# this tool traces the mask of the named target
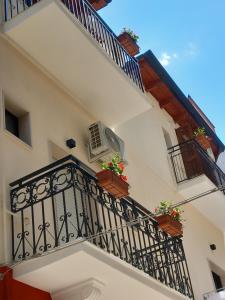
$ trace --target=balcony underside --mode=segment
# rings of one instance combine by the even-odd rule
[[[225,233],[225,220],[224,216],[225,208],[225,195],[219,191],[206,196],[205,196],[193,201],[192,204],[195,207],[213,223],[220,229]],[[186,198],[190,198],[194,196],[199,195],[205,192],[216,188],[216,187],[209,178],[205,175],[201,175],[192,179],[184,181],[184,182],[179,184],[179,192]]]
[[[150,106],[144,94],[138,87],[113,60],[106,52],[104,48],[86,30],[61,2],[56,0],[45,0],[36,4],[4,24],[3,29],[4,33],[31,58],[33,62],[40,66],[77,100],[89,113],[97,119],[100,119],[108,125],[114,126],[131,118],[147,110]]]
[[[92,245],[88,242],[84,242],[70,247],[40,258],[25,262],[15,267],[14,272],[14,277],[18,280],[26,283],[43,290],[50,292],[53,299],[65,299],[67,292],[71,295],[71,291],[81,282],[89,281],[87,279],[96,279],[103,283],[102,294],[99,299],[105,299],[109,300],[120,299],[128,299],[132,300],[141,299],[148,299],[148,298],[164,300],[173,299],[187,299],[186,297],[175,291],[165,286],[141,271],[134,268],[121,260],[110,255]],[[68,299],[78,299],[73,297]]]

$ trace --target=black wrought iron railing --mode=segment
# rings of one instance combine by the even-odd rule
[[[131,198],[116,199],[100,187],[99,187],[95,177],[95,173],[75,158],[69,156],[61,160],[18,180],[11,184],[11,209],[13,213],[12,218],[12,245],[14,261],[25,260],[29,257],[49,251],[82,238],[110,254],[115,256],[137,268],[166,285],[193,299],[193,292],[181,237],[170,237],[159,229],[158,224],[151,213]],[[132,223],[135,219],[139,221]]]
[[[225,186],[225,175],[218,165],[216,163],[209,155],[200,145],[197,141],[193,140],[188,141],[183,143],[172,147],[169,149],[169,153],[173,169],[177,183],[181,183],[182,182],[199,176],[204,174],[218,187]]]
[[[98,14],[95,10],[89,3],[87,0],[60,0],[67,8],[71,13],[75,19],[79,21],[83,26],[105,51],[113,60],[126,74],[135,84],[143,92],[144,90],[142,80],[140,73],[139,65],[136,59],[130,56],[122,46],[114,33]],[[45,0],[1,0],[4,1],[5,21],[8,21],[37,3]]]

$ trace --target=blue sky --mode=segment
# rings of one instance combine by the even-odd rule
[[[188,1],[180,0],[113,0],[106,8],[101,10],[100,14],[117,35],[121,30],[125,26],[131,29],[140,37],[139,43],[142,53],[150,48],[162,63],[171,76],[187,96],[189,93],[206,114],[216,127],[217,133],[225,144],[225,0],[190,0]]]

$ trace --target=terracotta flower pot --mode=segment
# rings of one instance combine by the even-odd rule
[[[120,199],[121,198],[129,195],[128,188],[129,188],[129,184],[123,180],[118,176],[110,170],[104,170],[96,174],[98,181],[99,185],[103,188],[105,189],[116,198]]]
[[[204,135],[200,135],[196,136],[195,140],[196,138],[196,140],[202,147],[203,148],[206,150],[210,148],[211,148],[210,142],[209,142],[208,138]]]
[[[136,42],[127,32],[124,32],[118,36],[118,39],[119,41],[128,53],[132,56],[134,56],[138,54],[140,50],[140,49]]]
[[[90,4],[96,9],[94,10],[99,10],[107,5],[112,1],[110,0],[89,0]]]
[[[161,215],[157,217],[156,218],[157,222],[159,223],[159,227],[165,232],[173,237],[182,235],[183,234],[182,225],[179,221],[174,220],[170,215]]]

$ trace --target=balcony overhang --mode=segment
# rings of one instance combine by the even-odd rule
[[[225,233],[225,220],[224,216],[225,206],[225,195],[220,191],[218,191],[193,201],[192,205],[196,208],[208,219],[221,230]],[[200,176],[189,180],[184,181],[184,182],[179,184],[178,189],[181,194],[187,199],[206,192],[216,188],[212,181],[205,175]]]
[[[18,48],[30,58],[32,62],[39,66],[75,99],[79,102],[84,109],[94,117],[101,120],[109,126],[113,126],[128,120],[141,113],[149,109],[150,105],[145,95],[141,90],[113,60],[106,52],[103,46],[98,43],[85,28],[59,0],[46,0],[39,2],[26,10],[7,22],[3,26],[3,32],[13,43]]]
[[[192,129],[190,137],[188,133],[185,134],[191,139],[194,131],[197,127],[205,127],[207,134],[210,138],[211,146],[216,157],[223,151],[225,147],[221,140],[217,136],[213,127],[211,123],[200,109],[195,105],[193,105],[193,100],[191,101],[190,97],[187,98],[160,63],[153,53],[150,50],[145,53],[139,56],[138,59],[140,66],[142,76],[145,89],[148,93],[151,93],[158,102],[161,108],[166,110],[176,123],[185,128],[187,125]]]
[[[128,299],[132,300],[141,299],[146,299],[150,298],[155,299],[167,300],[171,299],[175,300],[190,299],[167,287],[156,280],[150,277],[142,271],[135,268],[115,257],[101,250],[87,242],[83,242],[57,251],[48,255],[31,260],[26,261],[18,265],[14,269],[14,278],[32,286],[50,292],[53,299],[64,299],[63,296],[72,291],[83,282],[96,281],[100,283],[102,295],[98,299],[106,299],[110,300],[119,299]]]

